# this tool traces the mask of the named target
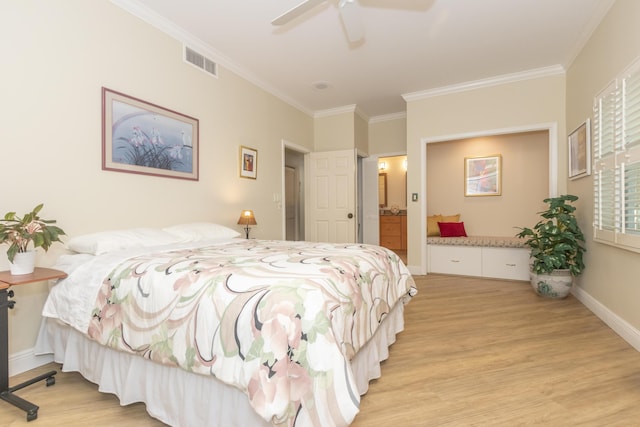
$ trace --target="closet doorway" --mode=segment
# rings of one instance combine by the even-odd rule
[[[284,218],[285,240],[290,241],[299,241],[305,239],[305,212],[304,205],[305,201],[304,188],[304,153],[285,147],[284,152]]]

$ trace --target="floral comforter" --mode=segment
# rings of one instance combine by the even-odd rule
[[[120,264],[106,277],[99,290],[88,332],[90,337],[112,348],[136,354],[163,364],[176,365],[188,371],[213,376],[246,392],[252,406],[260,416],[276,425],[318,426],[349,425],[358,411],[360,398],[348,362],[373,334],[391,308],[415,293],[414,282],[408,270],[395,254],[379,246],[250,240],[235,240],[229,243],[136,256]]]

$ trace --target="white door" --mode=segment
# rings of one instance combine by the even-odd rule
[[[356,150],[342,150],[327,152],[309,153],[307,159],[308,181],[308,200],[306,220],[306,240],[312,241],[338,243],[356,243],[356,228],[357,224],[356,207]]]

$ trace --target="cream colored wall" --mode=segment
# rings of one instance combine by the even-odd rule
[[[354,145],[359,155],[363,156],[367,156],[369,152],[368,142],[369,138],[368,125],[368,121],[363,118],[358,114],[355,114],[354,121]]]
[[[329,151],[349,149],[355,148],[355,130],[354,113],[348,112],[319,117],[315,119],[314,136],[315,151]]]
[[[326,115],[315,118],[314,137],[315,151],[328,151],[350,149],[356,149],[360,155],[368,156],[369,150],[369,135],[368,122],[358,114],[351,112],[345,112]]]
[[[548,131],[531,132],[500,135],[433,143],[427,145],[427,215],[440,214],[447,215],[460,214],[468,235],[493,236],[512,236],[519,231],[515,227],[533,226],[538,220],[537,212],[543,210],[545,206],[542,200],[549,196],[549,168]],[[479,157],[498,154],[502,157],[502,189],[501,196],[464,197],[464,169],[465,157]]]
[[[617,0],[614,5],[567,72],[567,129],[574,129],[587,118],[592,116],[593,97],[619,74],[635,59],[640,56],[640,2],[633,0]],[[579,286],[597,301],[636,329],[640,330],[640,311],[637,306],[640,299],[640,287],[637,282],[640,275],[640,254],[593,242],[593,231],[591,225],[593,221],[593,175],[584,178],[568,182],[568,191],[579,196],[578,210],[579,222],[587,238],[587,252],[585,256],[586,269],[578,279]]]
[[[44,202],[43,217],[56,219],[69,236],[101,230],[141,226],[162,226],[182,222],[202,220],[213,221],[235,228],[240,209],[252,208],[259,224],[252,229],[252,236],[260,238],[280,238],[282,234],[282,213],[273,201],[273,193],[280,193],[282,186],[281,153],[283,140],[313,149],[313,119],[223,68],[217,79],[182,61],[182,44],[105,0],[53,0],[47,1],[13,0],[1,2],[0,11],[0,50],[4,58],[0,87],[3,101],[0,105],[0,144],[2,153],[0,213],[11,211],[26,212],[40,202]],[[200,119],[200,178],[198,182],[105,171],[101,171],[101,86],[115,90]],[[41,316],[40,311],[47,292],[45,283],[15,288],[17,307],[10,311],[10,354],[33,348]],[[258,149],[257,180],[239,178],[238,161],[240,144]],[[56,244],[46,256],[39,250],[38,265],[50,267],[64,248]],[[9,268],[5,258],[0,257],[0,269]]]
[[[444,140],[454,136],[477,134],[491,134],[493,130],[518,128],[547,123],[557,123],[557,134],[553,136],[559,140],[557,155],[559,176],[566,176],[567,169],[565,116],[565,78],[563,73],[549,76],[481,88],[422,99],[412,99],[407,102],[407,145],[408,167],[408,193],[419,193],[418,202],[408,202],[408,263],[413,272],[426,272],[425,220],[427,213],[425,186],[427,170],[422,167],[422,155],[426,140]],[[559,181],[557,192],[562,193],[566,188],[566,181]]]
[[[369,154],[375,154],[402,153],[406,152],[407,136],[407,121],[405,116],[401,118],[386,120],[372,120],[369,125]]]

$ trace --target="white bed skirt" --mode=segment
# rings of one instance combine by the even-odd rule
[[[100,345],[74,329],[48,317],[44,319],[36,345],[36,354],[53,354],[55,362],[61,363],[64,372],[76,371],[92,382],[98,384],[101,392],[116,394],[122,405],[143,401],[150,416],[172,426],[270,426],[271,423],[259,417],[251,407],[247,396],[242,392],[211,377],[190,373],[178,368],[158,364],[141,357],[113,350]],[[385,319],[373,337],[359,352],[351,363],[359,394],[365,394],[371,379],[379,378],[381,374],[380,362],[388,358],[388,347],[395,342],[395,337],[404,327],[404,304],[400,301]]]

